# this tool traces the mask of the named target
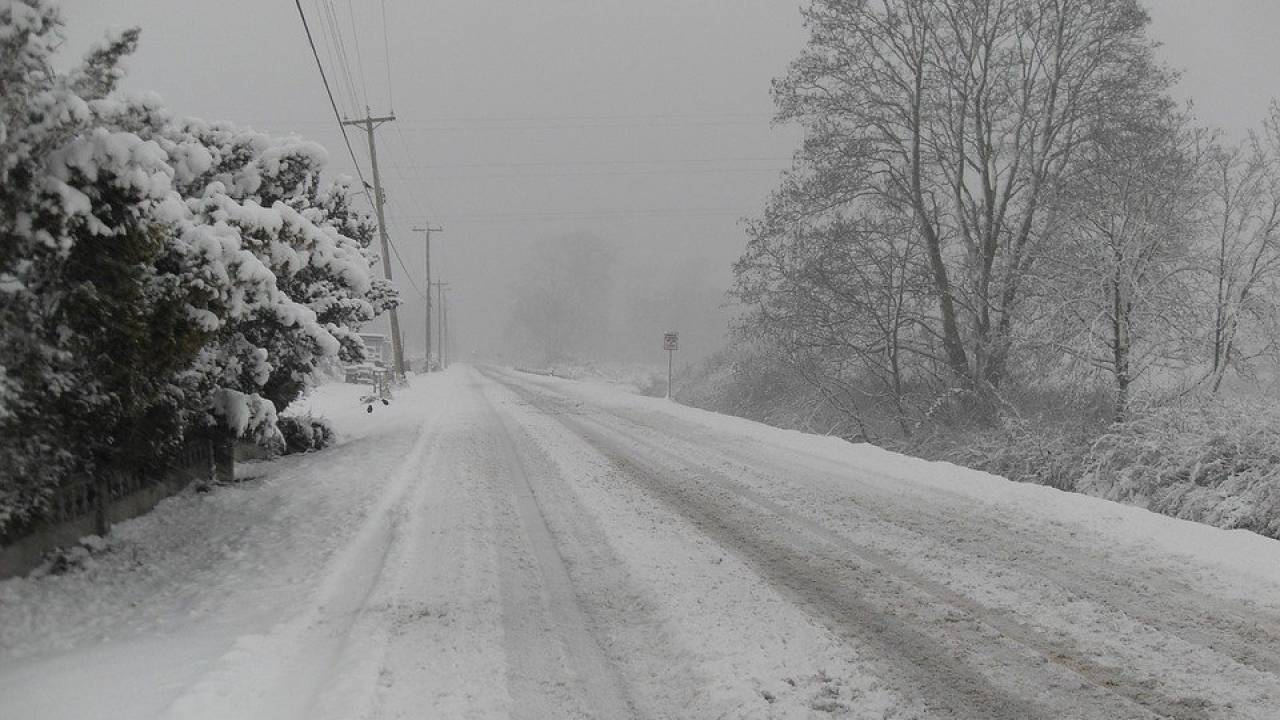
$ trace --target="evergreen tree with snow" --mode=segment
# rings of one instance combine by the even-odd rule
[[[120,60],[137,46],[138,30],[122,32],[93,49],[73,71],[59,74],[51,64],[61,40],[62,17],[46,0],[0,0],[0,533],[41,515],[55,487],[72,477],[99,477],[108,470],[157,472],[173,449],[192,433],[213,428],[262,439],[276,436],[275,415],[313,383],[322,360],[337,357],[358,358],[362,350],[354,330],[397,301],[394,290],[372,278],[368,215],[352,208],[346,183],[324,179],[324,149],[296,138],[276,139],[228,124],[174,119],[155,96],[132,97],[119,93]]]

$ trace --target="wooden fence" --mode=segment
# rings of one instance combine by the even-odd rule
[[[80,479],[66,483],[55,494],[45,515],[12,536],[0,538],[0,578],[24,574],[37,567],[48,551],[77,543],[81,537],[93,534],[104,535],[109,532],[111,524],[145,514],[161,500],[181,490],[194,481],[225,481],[234,478],[234,460],[230,441],[218,442],[202,437],[189,442],[172,458],[166,469],[159,472],[125,471],[107,471],[94,478]]]

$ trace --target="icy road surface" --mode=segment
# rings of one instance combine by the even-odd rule
[[[110,550],[70,575],[0,582],[0,718],[187,718],[306,720],[370,718],[946,718],[950,719],[1280,718],[1280,543],[829,439],[782,431],[589,384],[461,365],[402,390],[391,406],[366,415],[352,386],[327,385],[309,402],[339,425],[344,443],[328,451],[241,468],[256,480],[165,501],[153,514],[118,527]]]

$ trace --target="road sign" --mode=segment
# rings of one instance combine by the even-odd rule
[[[666,332],[664,335],[664,348],[668,353],[668,371],[667,398],[671,400],[672,394],[672,386],[673,354],[678,348],[678,332]]]

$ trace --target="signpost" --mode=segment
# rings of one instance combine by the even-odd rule
[[[668,332],[664,334],[664,349],[668,352],[669,358],[667,392],[667,399],[671,399],[672,395],[672,380],[673,358],[674,351],[678,350],[678,332]]]

